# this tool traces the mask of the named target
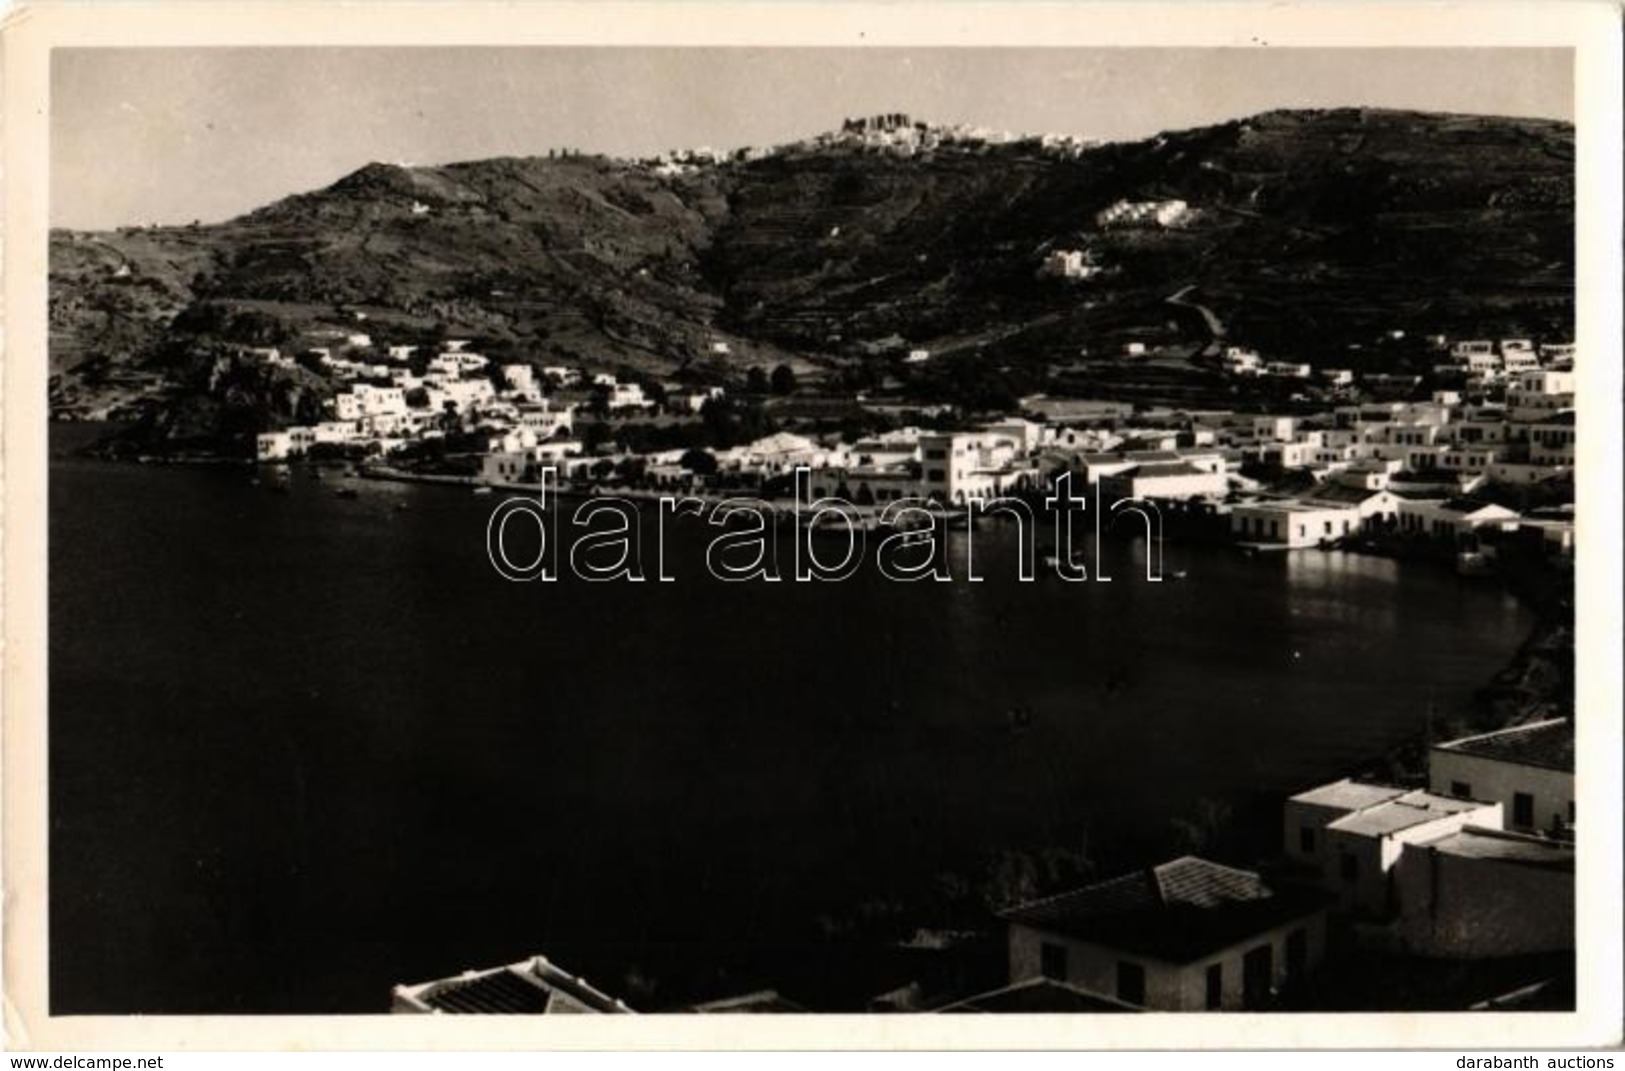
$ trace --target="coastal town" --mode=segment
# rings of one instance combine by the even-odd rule
[[[891,506],[912,502],[944,510],[1050,491],[1063,473],[1105,502],[1150,502],[1187,532],[1199,531],[1256,549],[1291,549],[1402,539],[1449,552],[1462,573],[1491,572],[1500,549],[1527,544],[1555,564],[1573,559],[1574,346],[1566,341],[1430,339],[1425,344],[1438,355],[1429,379],[1452,385],[1428,390],[1419,375],[1367,386],[1349,370],[1267,360],[1255,350],[1227,344],[1214,359],[1225,376],[1260,394],[1262,385],[1289,390],[1283,412],[1255,403],[1244,409],[1181,408],[1037,395],[1020,398],[1016,412],[965,417],[942,407],[860,397],[843,401],[871,418],[854,433],[804,431],[793,416],[799,403],[829,402],[782,365],[733,384],[632,380],[554,362],[492,362],[458,338],[428,356],[409,345],[375,346],[368,334],[350,333],[339,354],[320,346],[297,357],[338,383],[325,421],[262,432],[255,441],[258,462],[354,461],[362,473],[382,478],[449,480],[480,488],[535,489],[548,469],[571,491],[703,495],[748,494],[787,506],[835,499],[873,524]],[[769,433],[724,445],[699,445],[747,405]],[[252,349],[245,359],[292,368],[297,359],[276,349]],[[621,441],[634,437],[696,444],[653,449]],[[1130,343],[1121,361],[1156,360],[1141,343]],[[930,362],[930,351],[910,347],[899,366]]]
[[[106,937],[131,928],[66,852],[54,887],[87,890],[55,915],[67,1011],[390,1011],[403,1014],[1088,1013],[1573,1011],[1577,1006],[1577,841],[1575,634],[1579,390],[1575,336],[1572,125],[1558,121],[1352,107],[1275,110],[1123,142],[871,113],[778,145],[604,155],[568,147],[447,164],[371,163],[221,222],[58,231],[52,238],[53,531],[58,620],[102,628],[53,650],[53,777],[78,840],[118,859],[146,834],[186,866],[129,911],[240,900],[219,942],[254,954],[204,957],[146,997],[169,953],[158,930],[119,979],[102,970]],[[69,789],[82,770],[149,767],[173,739],[187,745],[172,792],[120,826]],[[155,624],[137,629],[103,597],[111,559]],[[92,512],[109,498],[141,521],[108,527]],[[103,649],[141,654],[109,674]],[[238,851],[238,825],[272,831]]]
[[[275,468],[303,460],[349,460],[358,476],[534,493],[547,477],[576,495],[748,495],[786,508],[837,501],[854,521],[878,526],[902,502],[945,514],[1015,497],[1035,501],[1070,479],[1107,501],[1151,503],[1169,523],[1170,537],[1226,541],[1246,552],[1314,553],[1331,548],[1425,558],[1470,578],[1534,572],[1572,583],[1575,347],[1564,340],[1426,338],[1434,367],[1402,382],[1277,360],[1241,346],[1213,347],[1212,362],[1254,400],[1244,409],[1191,409],[1039,395],[1021,398],[1016,411],[972,416],[878,400],[880,418],[851,433],[785,426],[727,445],[635,449],[619,439],[706,429],[743,406],[784,413],[819,391],[783,369],[755,369],[740,383],[647,382],[552,362],[489,362],[471,340],[451,339],[430,355],[352,335],[339,358],[326,349],[303,355],[343,383],[326,421],[261,433],[257,459]],[[1575,917],[1574,708],[1561,699],[1519,709],[1492,728],[1422,745],[1422,761],[1390,766],[1388,779],[1363,775],[1301,788],[1279,810],[1279,850],[1248,869],[1190,854],[995,910],[973,932],[918,930],[893,949],[915,966],[902,985],[871,994],[864,1010],[906,1012],[1354,1009],[1381,1006],[1397,970],[1432,979],[1445,964],[1502,964],[1467,987],[1453,974],[1430,995],[1406,994],[1407,1007],[1548,1008],[1571,999]],[[395,988],[395,1012],[632,1012],[631,1006],[541,957]],[[819,1011],[771,987],[662,1010],[706,1013]],[[895,359],[900,370],[932,362],[930,350],[910,346]],[[1114,361],[1158,360],[1161,355],[1135,344]],[[289,361],[269,349],[255,359]]]

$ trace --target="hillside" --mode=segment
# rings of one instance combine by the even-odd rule
[[[1051,366],[1134,339],[1204,346],[1214,335],[1319,364],[1387,360],[1364,350],[1381,333],[1568,334],[1573,313],[1573,128],[1554,122],[1358,110],[1286,112],[1068,154],[1045,152],[1037,140],[956,144],[910,157],[825,139],[668,173],[648,163],[579,156],[498,159],[428,168],[372,164],[319,191],[296,195],[219,225],[52,234],[50,299],[53,406],[59,413],[95,413],[137,400],[150,410],[234,384],[276,411],[322,396],[321,382],[234,380],[219,364],[232,345],[303,346],[313,332],[364,329],[380,344],[468,336],[493,356],[652,374],[723,378],[756,364],[868,361],[906,343],[994,362]],[[1117,200],[1184,199],[1190,217],[1174,228],[1101,228],[1095,215]],[[1084,249],[1101,271],[1085,281],[1038,277],[1046,253]]]

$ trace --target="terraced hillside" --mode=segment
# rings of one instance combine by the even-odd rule
[[[1285,112],[1057,157],[1031,141],[956,147],[909,158],[812,141],[670,177],[645,163],[576,156],[496,159],[424,169],[372,164],[322,190],[297,195],[219,225],[53,234],[51,276],[53,402],[61,412],[95,412],[139,395],[150,406],[209,389],[203,372],[225,346],[300,345],[313,333],[364,325],[377,342],[429,342],[449,334],[469,337],[497,356],[667,375],[681,370],[725,377],[755,364],[873,356],[904,343],[1004,363],[1054,364],[1134,338],[1203,345],[1219,324],[1231,339],[1312,362],[1350,364],[1350,348],[1382,331],[1566,334],[1573,314],[1573,128],[1554,122],[1359,110]],[[1102,229],[1095,214],[1115,201],[1179,197],[1190,204],[1190,219],[1172,228]],[[1046,252],[1085,249],[1102,270],[1083,282],[1038,277]]]

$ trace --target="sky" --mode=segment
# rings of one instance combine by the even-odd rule
[[[1023,133],[1058,132],[1117,141],[1218,122],[1277,108],[1361,106],[1573,119],[1573,57],[1567,49],[999,48],[213,48],[58,49],[51,58],[51,225],[83,229],[226,219],[290,194],[324,186],[370,161],[431,164],[498,156],[533,155],[564,147],[619,156],[646,156],[674,148],[770,145],[837,128],[842,117],[901,111],[926,121],[977,125]]]

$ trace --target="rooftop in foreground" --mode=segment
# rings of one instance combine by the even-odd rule
[[[1421,791],[1413,791],[1388,802],[1380,803],[1334,821],[1326,828],[1359,835],[1380,837],[1443,819],[1459,813],[1492,805],[1477,801],[1440,796]]]
[[[1394,786],[1364,783],[1345,779],[1314,788],[1290,797],[1293,802],[1347,810],[1361,810],[1399,798],[1412,790]]]
[[[1191,855],[1148,869],[1012,908],[1001,915],[1008,921],[1177,963],[1189,962],[1261,932],[1311,914],[1327,905],[1328,897],[1318,890],[1290,888],[1272,889],[1255,873],[1228,867]]]
[[[936,1010],[941,1013],[1020,1013],[1137,1012],[1141,1009],[1109,997],[1062,982],[1042,977],[1027,980],[1000,989],[966,998]]]
[[[1570,719],[1558,718],[1509,728],[1459,739],[1435,745],[1435,749],[1516,764],[1574,772],[1574,725]]]
[[[396,986],[394,993],[394,1010],[398,1012],[476,1014],[555,1014],[586,1013],[629,1014],[631,1009],[588,984],[585,980],[561,969],[540,955],[531,959],[494,968],[468,971],[463,974],[414,985]]]
[[[1575,862],[1574,843],[1507,831],[1490,829],[1469,825],[1454,833],[1426,844],[1426,849],[1457,857],[1494,860],[1545,869],[1573,871]]]

